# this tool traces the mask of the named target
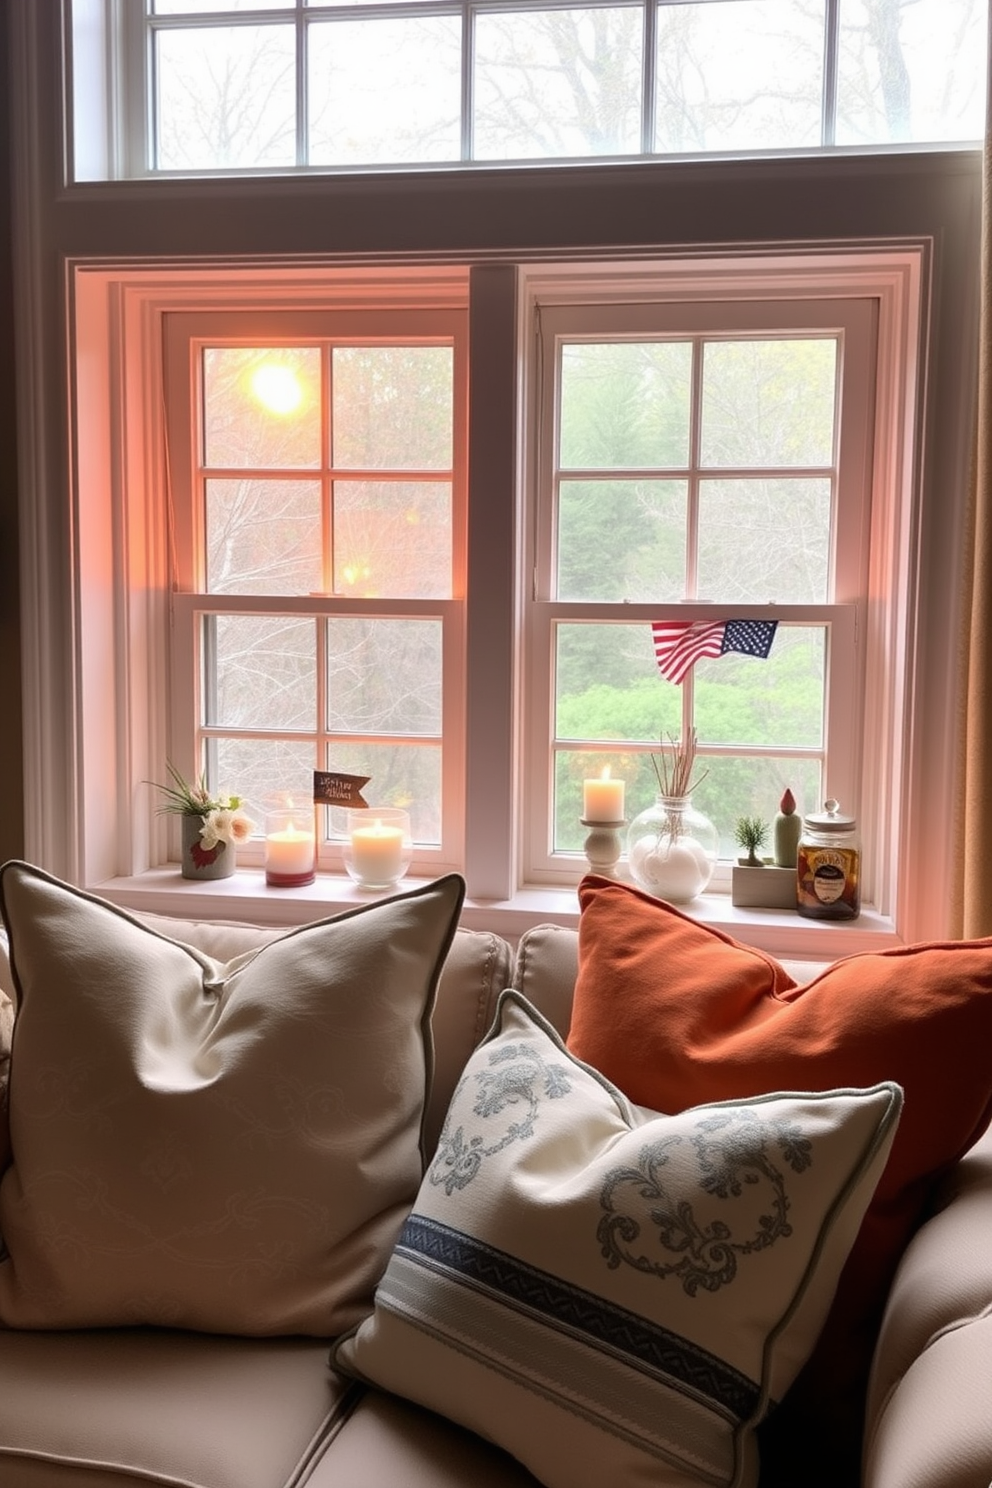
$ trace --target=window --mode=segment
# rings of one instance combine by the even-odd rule
[[[658,789],[652,758],[664,741],[696,735],[700,781],[695,803],[719,826],[721,858],[734,857],[734,825],[741,815],[770,820],[787,785],[803,810],[814,810],[829,793],[859,811],[861,707],[865,673],[864,616],[868,579],[865,513],[869,512],[876,321],[873,300],[664,302],[642,286],[640,304],[543,304],[535,291],[542,369],[535,402],[539,439],[534,596],[529,606],[530,744],[536,779],[529,864],[537,877],[553,880],[582,847],[582,780],[606,769],[626,781],[628,818],[649,805]],[[653,642],[654,622],[741,621],[777,626],[767,660],[740,652],[697,661],[677,683],[661,676]]]
[[[107,38],[95,6],[76,0],[73,8],[75,179],[222,171],[345,170],[477,162],[696,155],[718,152],[786,151],[980,139],[984,125],[987,7],[979,0],[549,0],[522,5],[493,0],[392,0],[370,5],[351,0],[122,0],[123,27]],[[119,99],[120,117],[107,119],[108,99]]]
[[[126,475],[127,527],[162,535],[132,553],[131,593],[148,596],[149,615],[131,628],[168,647],[159,669],[172,680],[165,700],[129,665],[130,705],[153,719],[150,760],[137,779],[160,778],[162,748],[184,768],[206,767],[212,786],[242,791],[257,820],[269,792],[310,793],[312,769],[369,776],[375,803],[410,807],[418,845],[413,872],[464,869],[472,893],[492,873],[510,886],[573,886],[584,870],[580,782],[606,762],[626,781],[629,817],[653,799],[651,756],[663,735],[695,728],[707,777],[698,802],[718,824],[728,864],[737,815],[771,816],[786,784],[807,809],[833,793],[860,817],[865,841],[865,901],[888,914],[900,861],[888,838],[902,775],[906,601],[897,588],[909,489],[895,450],[912,435],[920,258],[906,254],[735,255],[649,264],[611,260],[463,270],[267,271],[144,270],[121,300],[122,388],[143,371],[145,417],[128,421],[128,471],[155,469],[155,412],[165,396],[168,459],[162,491]],[[660,677],[650,638],[656,619],[774,619],[779,627],[767,660],[735,655],[699,662],[679,686]],[[133,853],[147,833],[150,866],[169,856],[148,791],[135,793]],[[81,326],[95,314],[114,271],[82,270],[77,288]],[[340,868],[340,825],[325,814],[320,867]],[[521,454],[491,411],[521,409]],[[86,694],[96,727],[102,727],[97,658]],[[500,639],[517,633],[516,658],[504,674]],[[81,470],[99,421],[80,423]],[[500,556],[501,533],[516,534],[508,568]]]
[[[167,402],[175,561],[173,686],[169,727],[173,760],[193,760],[214,786],[237,790],[260,827],[268,797],[312,800],[314,770],[369,777],[363,796],[369,804],[409,808],[417,871],[437,873],[462,862],[466,353],[464,312],[394,309],[265,316],[252,311],[166,315]],[[320,866],[339,867],[344,812],[327,806],[319,839]],[[239,854],[246,864],[260,857],[258,843]]]

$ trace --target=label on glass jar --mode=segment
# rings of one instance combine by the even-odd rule
[[[859,912],[859,852],[856,848],[830,847],[812,847],[800,844],[797,867],[797,906],[800,913],[819,918],[854,918]]]

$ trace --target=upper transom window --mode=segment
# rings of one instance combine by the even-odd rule
[[[75,179],[179,172],[330,170],[520,161],[585,160],[979,141],[984,130],[987,7],[982,0],[532,0],[525,5],[496,0],[122,0],[122,26],[103,37],[85,7],[74,6]],[[121,100],[118,118],[107,117],[110,98]],[[105,56],[113,57],[114,87],[106,77]]]

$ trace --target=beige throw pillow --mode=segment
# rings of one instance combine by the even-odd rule
[[[0,869],[0,906],[8,931],[17,1002],[9,1085],[12,1162],[0,1182],[0,1323],[14,1327],[57,1328],[151,1324],[237,1334],[334,1336],[364,1314],[422,1176],[421,1128],[432,1063],[429,1020],[440,970],[454,933],[465,887],[458,876],[297,929],[225,964],[158,934],[127,914],[22,862]]]
[[[753,1485],[757,1479],[756,1427],[785,1392],[814,1345],[843,1264],[890,1149],[902,1104],[897,1085],[811,1094],[778,1094],[700,1106],[670,1117],[633,1108],[611,1084],[567,1052],[560,1039],[515,991],[502,997],[495,1031],[472,1056],[452,1101],[440,1143],[380,1285],[373,1315],[333,1349],[334,1364],[469,1427],[514,1454],[548,1488],[596,1488],[620,1482],[675,1488]]]

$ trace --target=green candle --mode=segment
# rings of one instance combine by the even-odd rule
[[[798,845],[802,827],[801,818],[796,811],[796,802],[791,790],[786,788],[780,802],[779,810],[774,820],[773,829],[773,843],[774,861],[777,866],[795,867],[797,863]]]

